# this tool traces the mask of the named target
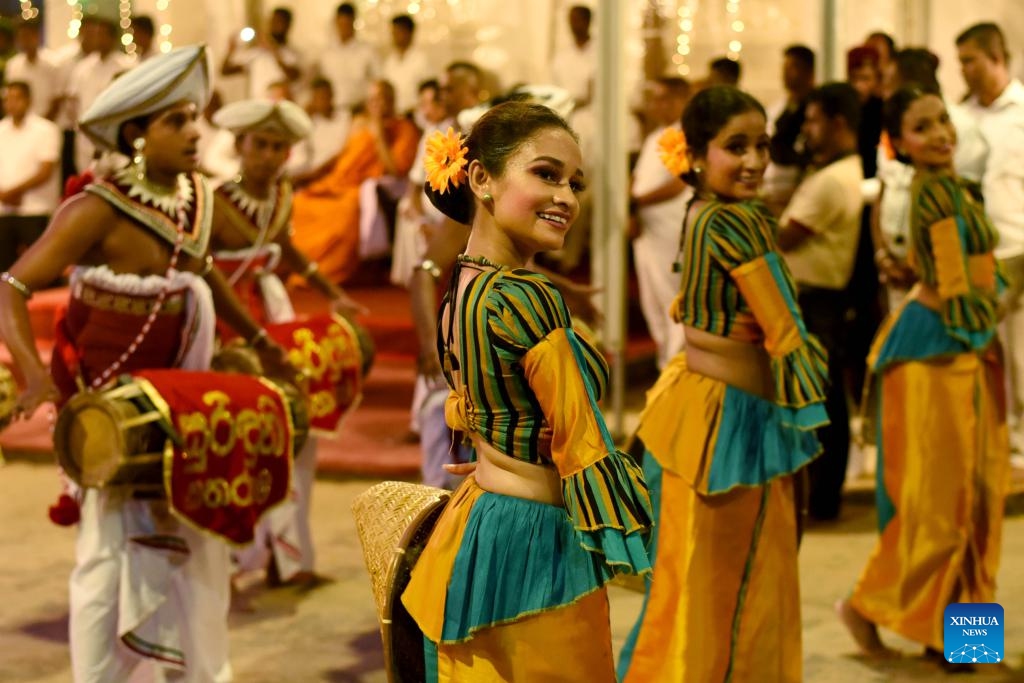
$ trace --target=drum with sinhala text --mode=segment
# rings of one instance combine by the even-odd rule
[[[164,488],[164,459],[168,441],[177,437],[176,432],[155,404],[149,392],[155,390],[138,379],[127,377],[118,386],[100,391],[83,391],[75,395],[62,407],[54,428],[54,447],[60,464],[72,480],[81,486],[95,488],[125,486],[137,491],[162,492]],[[308,417],[304,397],[294,385],[282,384],[277,386],[282,392],[292,417],[294,452],[298,454],[308,434]],[[224,387],[231,383],[230,373],[216,373],[217,381]]]

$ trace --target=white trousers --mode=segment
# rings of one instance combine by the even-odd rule
[[[234,552],[235,562],[239,570],[248,571],[267,568],[272,553],[281,580],[287,581],[300,571],[313,572],[315,558],[310,522],[311,498],[317,463],[317,438],[310,436],[293,462],[291,492],[288,499],[263,516],[256,528],[254,542]]]
[[[672,319],[670,313],[671,305],[679,292],[681,275],[672,270],[678,249],[679,225],[658,225],[654,222],[644,225],[641,234],[633,241],[634,259],[637,275],[641,308],[651,336],[657,347],[657,360],[659,369],[663,369],[670,359],[686,347],[683,326]]]
[[[226,544],[166,515],[154,516],[150,501],[133,500],[124,494],[107,490],[86,489],[83,496],[76,548],[76,565],[70,578],[70,643],[73,675],[75,683],[112,683],[144,681],[187,683],[221,683],[233,680],[228,658],[229,550]],[[184,540],[188,553],[158,548],[160,540]],[[146,647],[129,648],[125,642],[146,642]],[[184,669],[171,663],[183,654]],[[174,654],[164,659],[163,652]]]

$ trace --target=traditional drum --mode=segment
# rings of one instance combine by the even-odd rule
[[[358,326],[338,315],[324,315],[305,320],[270,325],[266,328],[271,338],[285,349],[289,362],[307,377],[311,429],[329,435],[336,433],[341,421],[361,400],[363,379],[367,358],[372,358],[372,343],[364,332],[361,337]]]
[[[451,495],[449,491],[406,482],[386,481],[372,487],[357,497],[353,504],[353,512],[378,611],[384,650],[385,669],[390,683],[414,683],[426,680],[423,633],[402,605],[401,596],[410,579],[410,575],[426,543],[435,524]]]
[[[294,436],[294,450],[297,455],[307,441],[310,431],[309,402],[309,379],[301,370],[291,379],[267,377],[286,394],[293,420]],[[236,341],[221,348],[211,360],[211,369],[218,372],[243,374],[253,376],[266,376],[256,351]]]
[[[134,490],[160,492],[164,487],[163,461],[169,441],[178,437],[177,432],[154,403],[143,383],[133,377],[115,388],[97,392],[85,391],[75,394],[61,409],[54,428],[54,446],[59,463],[74,482],[84,487],[130,486]],[[298,453],[305,441],[309,430],[305,399],[297,388],[291,385],[281,384],[294,426],[293,433],[294,453]],[[230,374],[217,374],[220,382],[230,382]]]

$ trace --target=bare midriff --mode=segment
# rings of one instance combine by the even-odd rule
[[[559,506],[563,504],[560,475],[553,466],[533,464],[503,454],[478,435],[473,434],[472,439],[478,460],[474,475],[477,483],[485,491]]]
[[[688,370],[712,379],[718,380],[743,391],[767,400],[774,399],[770,361],[770,357],[761,345],[720,336],[685,325],[686,351],[686,365]]]

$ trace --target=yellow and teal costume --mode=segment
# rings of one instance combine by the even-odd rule
[[[767,400],[688,369],[685,350],[667,366],[649,395],[637,434],[645,446],[644,469],[656,508],[656,527],[651,550],[656,562],[641,615],[623,650],[619,671],[626,683],[701,681],[801,681],[801,633],[797,557],[797,528],[793,476],[821,451],[814,429],[828,423],[824,405],[827,370],[824,350],[804,327],[789,272],[775,250],[775,221],[762,204],[710,202],[700,210],[685,246],[685,270],[673,313],[678,322],[716,335],[763,346],[770,356],[774,400]]]
[[[943,612],[950,602],[993,602],[1008,476],[1009,449],[1001,356],[996,336],[998,291],[1004,286],[993,253],[998,237],[981,204],[971,196],[969,186],[949,173],[917,175],[912,186],[911,259],[922,282],[881,328],[868,359],[871,368],[882,376],[878,411],[878,466],[877,499],[880,539],[850,598],[852,607],[870,621],[941,652],[943,646]]]
[[[607,380],[607,367],[600,352],[573,332],[570,316],[558,291],[547,279],[528,270],[481,271],[460,293],[451,314],[456,316],[457,358],[462,380],[459,385],[445,369],[452,392],[446,411],[450,425],[521,461],[557,469],[564,505],[555,505],[484,491],[471,474],[454,494],[436,526],[403,594],[403,603],[424,634],[429,681],[531,681],[558,680],[615,681],[605,583],[618,573],[638,574],[650,571],[645,538],[651,523],[650,500],[639,468],[615,449],[596,403]]]

